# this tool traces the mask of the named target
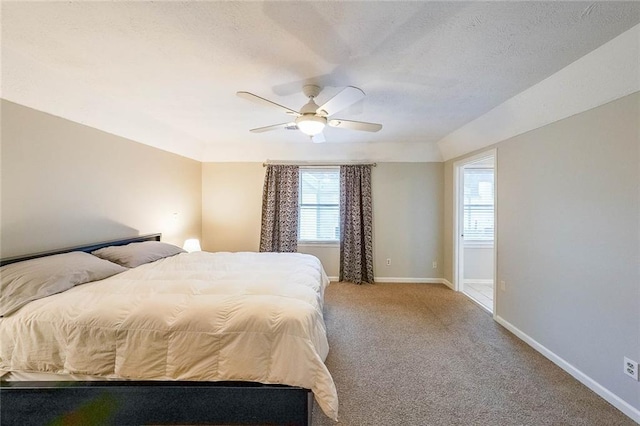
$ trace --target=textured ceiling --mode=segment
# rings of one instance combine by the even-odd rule
[[[436,141],[554,73],[640,22],[640,2],[18,2],[2,1],[2,98],[203,161],[261,161],[266,159],[439,160]],[[234,95],[237,90],[249,91],[297,110],[307,101],[300,88],[311,81],[324,87],[319,104],[347,84],[362,88],[368,97],[335,116],[346,119],[383,123],[383,129],[378,134],[330,128],[325,131],[327,144],[314,145],[298,131],[277,131],[253,135],[248,129],[289,121],[289,117],[275,109],[253,104]]]

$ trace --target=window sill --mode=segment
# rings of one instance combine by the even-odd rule
[[[337,241],[298,241],[298,247],[322,247],[335,248],[339,248],[341,242]]]

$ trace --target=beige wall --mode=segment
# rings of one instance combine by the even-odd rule
[[[384,279],[385,277],[415,279],[441,278],[443,234],[443,163],[379,163],[372,171],[372,187],[374,226],[374,270],[376,278]],[[431,268],[433,260],[439,263],[436,269]],[[386,259],[391,259],[391,265],[386,266]]]
[[[181,245],[186,237],[200,237],[201,225],[201,163],[3,100],[1,115],[1,240],[0,255],[4,257],[141,234],[161,232],[165,241]]]
[[[440,269],[432,269],[432,260],[442,260],[442,240],[443,196],[442,185],[443,175],[441,163],[380,163],[372,171],[372,194],[373,200],[375,277],[409,278],[438,278],[442,276]],[[204,163],[203,168],[203,246],[204,250],[225,251],[258,250],[260,230],[262,188],[264,176],[264,169],[261,163]],[[300,246],[298,251],[317,255],[321,260],[328,274],[334,277],[339,275],[339,250],[337,246]],[[392,259],[390,267],[386,265],[387,257]]]
[[[623,356],[640,361],[640,275],[638,267],[640,256],[640,94],[636,93],[602,106],[535,130],[497,144],[497,207],[498,281],[505,280],[506,290],[498,290],[496,308],[498,317],[510,324],[634,408],[640,410],[640,386],[622,373]],[[445,163],[445,187],[447,192],[445,208],[445,253],[448,260],[445,276],[452,277],[452,226],[453,208],[452,189],[454,159]]]
[[[203,211],[202,232],[202,248],[206,251],[258,251],[260,239],[261,205],[264,174],[262,163],[203,163],[202,170],[202,205]]]

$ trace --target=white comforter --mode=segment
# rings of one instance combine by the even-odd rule
[[[215,253],[197,252],[180,254],[132,269],[104,280],[77,286],[65,292],[32,302],[0,321],[0,372],[46,372],[64,374],[80,374],[111,378],[154,380],[222,381],[231,380],[284,384],[311,389],[319,405],[330,418],[337,419],[338,401],[334,383],[324,363],[328,348],[323,312],[323,296],[328,280],[319,260],[311,255],[272,253]]]

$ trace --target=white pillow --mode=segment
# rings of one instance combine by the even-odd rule
[[[38,258],[6,265],[0,268],[1,285],[0,290],[0,317],[8,315],[30,302],[58,293],[65,291],[75,286],[93,281],[97,281],[127,270],[121,266],[96,257],[84,252],[72,252]]]
[[[186,251],[177,246],[162,242],[156,241],[147,241],[118,246],[110,246],[92,252],[93,255],[128,268],[132,268],[164,258],[176,255],[182,253],[186,253]]]

